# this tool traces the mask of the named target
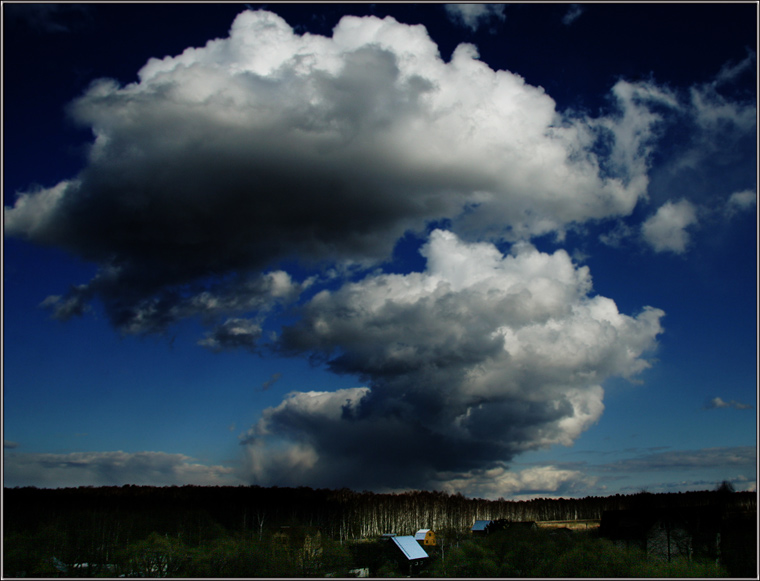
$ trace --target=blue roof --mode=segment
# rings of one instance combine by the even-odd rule
[[[476,520],[471,530],[474,531],[484,531],[488,525],[493,521],[490,520]]]
[[[399,548],[404,554],[408,560],[412,560],[424,558],[428,558],[429,556],[423,548],[418,543],[413,536],[398,536],[390,538]]]

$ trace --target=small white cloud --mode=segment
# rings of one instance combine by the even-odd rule
[[[717,408],[728,407],[728,404],[722,400],[723,399],[719,397],[715,397],[708,402],[707,407],[709,409],[713,409]]]
[[[469,4],[446,4],[445,9],[451,21],[468,28],[475,32],[481,25],[486,24],[493,19],[502,21],[506,18],[504,12],[505,8],[504,4]]]
[[[562,19],[563,24],[567,26],[571,24],[580,17],[584,10],[580,5],[576,4],[571,4],[568,10]]]
[[[483,470],[476,470],[459,475],[450,474],[437,486],[446,491],[452,493],[458,492],[471,497],[494,499],[501,497],[521,498],[542,497],[570,493],[575,489],[586,489],[596,484],[597,478],[588,476],[579,471],[558,468],[551,466],[533,467],[518,471],[511,471],[505,465]]]
[[[13,441],[8,440],[4,440],[4,449],[14,449],[18,447],[18,443]]]
[[[690,241],[690,235],[685,229],[698,223],[696,209],[686,198],[674,203],[669,201],[660,207],[654,215],[649,217],[642,225],[642,234],[645,241],[651,245],[656,252],[663,252],[668,251],[680,254],[685,252]]]
[[[49,296],[40,303],[39,307],[52,310],[52,318],[62,321],[66,321],[75,316],[80,316],[92,310],[91,306],[86,302],[89,298],[86,285],[79,285],[71,290],[69,294],[65,297],[58,295],[53,295]]]
[[[726,204],[725,213],[729,218],[740,211],[748,210],[755,206],[757,202],[757,193],[753,190],[745,190],[731,194]]]
[[[243,348],[253,351],[256,347],[256,343],[262,334],[262,329],[259,323],[249,319],[235,318],[231,318],[226,320],[223,324],[219,325],[203,339],[199,340],[198,344],[202,346],[218,352],[226,349]]]

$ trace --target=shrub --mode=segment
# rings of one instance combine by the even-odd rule
[[[499,570],[494,553],[481,544],[473,541],[464,541],[459,547],[455,547],[446,553],[445,558],[435,563],[431,568],[430,575],[444,577],[495,577],[499,575]]]

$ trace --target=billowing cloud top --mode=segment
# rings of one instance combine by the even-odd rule
[[[652,95],[626,84],[615,93],[627,115],[620,121],[592,122],[560,116],[551,97],[513,73],[493,70],[478,60],[475,46],[462,43],[445,63],[424,27],[403,25],[392,19],[343,17],[330,38],[308,34],[297,35],[282,18],[266,11],[244,11],[234,21],[229,36],[160,60],[152,58],[139,72],[139,81],[122,87],[112,80],[99,80],[69,107],[74,120],[91,128],[95,137],[86,166],[78,176],[48,189],[24,193],[5,212],[6,234],[61,247],[103,266],[98,278],[74,292],[79,301],[68,302],[68,310],[81,313],[81,304],[96,295],[104,301],[113,321],[124,330],[142,330],[146,310],[170,320],[179,287],[205,278],[266,268],[285,258],[369,263],[388,257],[397,239],[408,229],[421,230],[430,219],[454,218],[456,229],[514,239],[561,231],[570,223],[630,213],[647,183],[637,145],[656,116],[642,116],[630,134],[631,112]],[[612,160],[602,173],[593,145],[599,136],[613,137]]]

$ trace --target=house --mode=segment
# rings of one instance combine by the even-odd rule
[[[435,533],[430,529],[420,529],[415,533],[414,537],[421,545],[426,546],[435,546],[436,542]]]
[[[472,534],[476,536],[482,536],[487,534],[487,529],[489,525],[494,521],[490,520],[476,520],[471,530]]]
[[[486,528],[486,533],[488,534],[507,529],[514,531],[518,530],[521,531],[529,531],[538,529],[536,521],[511,521],[507,519],[499,519],[490,522]]]
[[[537,530],[538,527],[536,521],[516,521],[512,522],[509,522],[508,527],[512,529],[525,530]]]
[[[394,536],[389,538],[388,543],[391,548],[391,556],[399,565],[402,571],[407,571],[411,575],[418,571],[426,563],[429,556],[416,540],[414,536]]]

